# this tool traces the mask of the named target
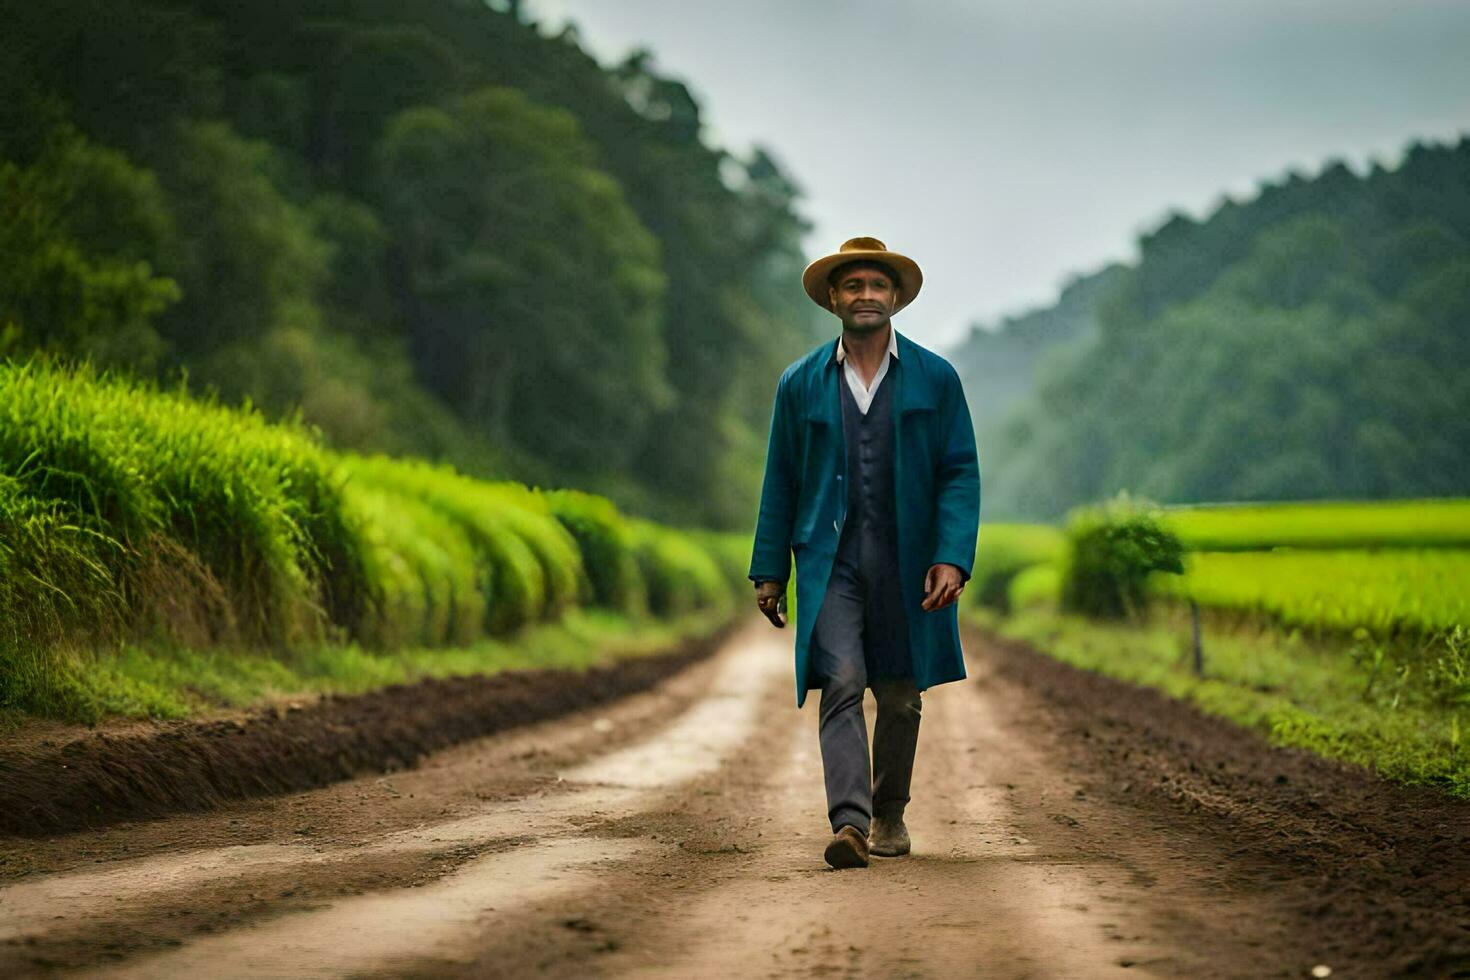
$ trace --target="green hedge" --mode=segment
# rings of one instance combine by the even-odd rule
[[[358,638],[371,647],[386,649],[409,645],[444,646],[468,644],[483,635],[489,585],[476,561],[476,554],[455,524],[415,497],[358,484],[349,484],[348,503],[360,512],[367,544],[369,578],[372,584],[372,603],[358,630]]]
[[[713,558],[727,582],[737,595],[749,597],[753,604],[754,589],[748,575],[754,544],[753,533],[719,532],[702,529],[684,531]]]
[[[1061,587],[1061,568],[1056,564],[1037,564],[1024,569],[1012,578],[1008,586],[1007,609],[1020,610],[1036,606],[1059,606]]]
[[[475,551],[480,580],[491,585],[485,592],[485,629],[493,635],[502,635],[538,620],[548,607],[549,588],[547,571],[535,549],[524,537],[525,526],[536,519],[515,520],[503,495],[492,490],[492,485],[463,476],[448,467],[379,457],[349,457],[349,469],[353,477],[368,486],[392,491],[400,495],[421,500],[450,521]],[[565,571],[575,582],[575,569]]]

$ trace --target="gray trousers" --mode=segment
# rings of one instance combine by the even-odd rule
[[[921,696],[913,681],[908,651],[906,624],[891,539],[870,528],[850,523],[844,530],[830,580],[813,633],[813,670],[820,679],[819,737],[829,815],[833,832],[848,823],[866,835],[872,816],[900,817],[909,801],[910,784],[921,714]],[[863,706],[865,690],[871,685],[877,704],[870,775],[869,748]]]

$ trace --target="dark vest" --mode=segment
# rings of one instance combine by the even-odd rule
[[[844,374],[839,380],[850,483],[848,490],[848,513],[838,551],[855,562],[869,590],[865,599],[864,650],[868,677],[913,675],[902,595],[899,586],[894,454],[893,394],[896,389],[895,365],[890,359],[889,370],[874,393],[867,414],[861,413]]]
[[[854,525],[854,532],[866,525],[885,536],[896,531],[896,513],[892,411],[893,366],[890,361],[889,370],[875,392],[866,415],[860,410],[847,381],[844,367],[839,366],[839,384],[849,477],[847,523]]]

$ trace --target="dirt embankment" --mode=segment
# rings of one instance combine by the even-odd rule
[[[1111,802],[1160,815],[1220,841],[1237,880],[1276,891],[1296,915],[1294,930],[1332,956],[1372,975],[1470,976],[1470,804],[1429,789],[1397,785],[1380,779],[1365,768],[1330,761],[1303,750],[1270,746],[1258,735],[1152,690],[1073,668],[1036,652],[1025,644],[987,635],[983,641],[998,676],[1041,697],[1056,741],[1093,792]]]
[[[655,685],[718,648],[738,625],[736,620],[708,637],[689,640],[667,653],[635,657],[583,670],[511,671],[495,675],[433,679],[354,696],[327,696],[305,703],[273,707],[226,720],[122,726],[123,732],[20,739],[0,745],[0,833],[45,834],[105,825],[116,821],[216,806],[226,800],[304,790],[367,773],[391,772],[413,767],[428,754],[454,744],[603,703]]]

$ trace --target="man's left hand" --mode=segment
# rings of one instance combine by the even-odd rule
[[[937,610],[957,601],[965,586],[963,572],[956,566],[946,563],[938,563],[931,566],[926,575],[925,584],[925,597],[922,603],[922,608],[927,611]]]

